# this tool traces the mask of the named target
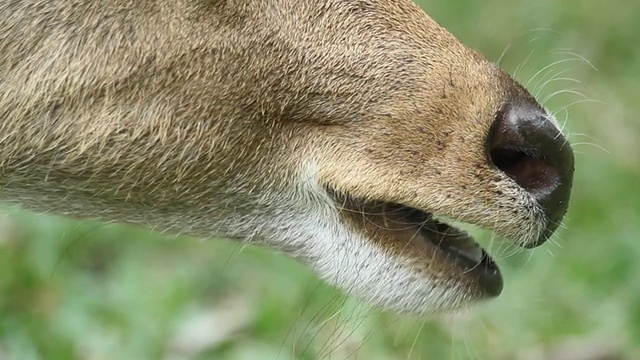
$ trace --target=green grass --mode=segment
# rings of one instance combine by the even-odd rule
[[[578,88],[590,101],[570,106],[566,125],[577,153],[576,177],[571,207],[564,228],[556,240],[535,251],[508,256],[496,247],[505,276],[505,290],[500,298],[469,312],[426,321],[397,316],[368,308],[317,280],[308,270],[286,257],[256,248],[240,248],[236,243],[165,237],[125,226],[84,223],[9,210],[0,219],[0,359],[314,359],[322,357],[372,359],[533,359],[564,359],[585,352],[606,351],[612,359],[640,358],[640,120],[638,111],[640,88],[640,4],[604,2],[463,0],[433,1],[421,2],[432,16],[467,44],[494,60],[510,45],[502,66],[513,73],[524,83],[547,65],[565,59],[530,82],[530,87],[559,71],[568,70],[563,76],[574,79],[550,83],[540,93],[540,99],[562,89]],[[208,317],[218,320],[192,334],[218,334],[221,340],[199,352],[189,352],[198,347],[190,344],[182,354],[172,342],[186,325]],[[583,98],[567,92],[553,97],[544,104],[555,111]],[[558,115],[564,124],[564,111]]]

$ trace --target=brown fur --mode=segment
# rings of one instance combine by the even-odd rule
[[[281,231],[298,234],[296,229],[282,229],[285,217],[295,223],[296,211],[309,215],[324,201],[319,189],[326,187],[354,198],[396,202],[489,228],[509,237],[527,242],[540,227],[536,213],[526,212],[527,200],[514,182],[487,161],[486,137],[498,111],[511,100],[533,101],[524,89],[490,62],[464,46],[408,0],[283,0],[261,1],[239,0],[109,0],[103,1],[27,0],[0,3],[0,200],[19,203],[33,210],[126,222],[204,237],[226,237],[265,243],[313,264],[304,239],[276,241]],[[456,280],[444,264],[421,262],[425,249],[416,249],[412,261],[418,270],[449,281]],[[372,242],[389,249],[407,248],[374,233]],[[358,226],[358,216],[345,211],[340,215],[348,226]],[[310,192],[299,179],[307,176],[321,186]],[[465,298],[479,297],[474,289]]]

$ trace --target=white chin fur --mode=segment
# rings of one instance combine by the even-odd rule
[[[273,221],[268,241],[271,247],[279,247],[294,257],[304,262],[323,279],[351,295],[375,305],[397,312],[419,315],[454,309],[473,302],[473,298],[465,288],[454,280],[448,281],[440,279],[436,282],[423,271],[418,271],[400,256],[385,251],[357,232],[347,228],[341,219],[335,205],[324,190],[307,181],[305,185],[306,194],[304,203],[292,204]]]
[[[286,234],[290,239],[294,238],[300,241],[304,239],[293,256],[306,262],[320,277],[351,295],[386,309],[401,313],[420,315],[454,309],[472,302],[472,297],[456,281],[447,282],[441,280],[437,282],[413,269],[402,258],[384,251],[360,235],[353,233],[343,226],[336,217],[324,215],[287,228],[294,229],[295,234]]]

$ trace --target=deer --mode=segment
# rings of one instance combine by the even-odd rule
[[[567,211],[575,168],[572,149],[556,120],[523,86],[492,62],[459,41],[410,0],[82,0],[20,0],[0,3],[0,201],[32,211],[78,218],[131,224],[160,231],[211,239],[228,239],[280,251],[306,265],[325,281],[353,297],[400,314],[422,315],[453,310],[498,296],[504,287],[501,272],[493,258],[470,235],[450,223],[457,222],[485,229],[524,249],[540,246],[554,234]]]

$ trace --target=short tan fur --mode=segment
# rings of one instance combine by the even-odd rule
[[[0,200],[19,204],[36,211],[137,224],[159,230],[212,238],[230,238],[271,247],[300,259],[328,281],[367,301],[402,312],[424,313],[457,307],[493,295],[475,273],[465,270],[434,242],[419,238],[422,225],[398,214],[400,206],[485,227],[526,247],[545,238],[556,228],[536,192],[524,185],[518,173],[498,164],[490,149],[496,148],[529,153],[510,140],[493,146],[491,134],[501,116],[513,106],[527,106],[552,125],[553,121],[520,84],[473,50],[468,49],[409,0],[158,0],[21,0],[0,3]],[[568,167],[561,162],[550,162],[558,168]],[[564,177],[553,184],[569,183]]]

